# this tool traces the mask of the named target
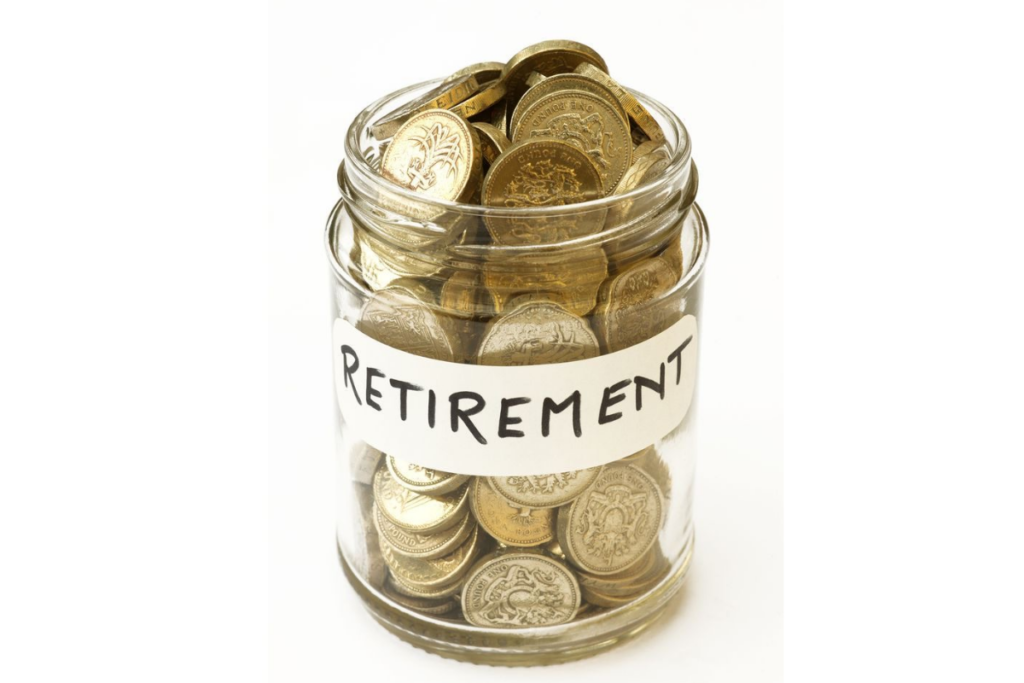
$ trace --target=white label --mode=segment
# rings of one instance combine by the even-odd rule
[[[689,314],[663,332],[630,348],[590,359],[555,364],[509,367],[470,365],[434,360],[400,351],[368,337],[346,321],[336,318],[333,329],[335,390],[347,428],[378,450],[432,469],[475,475],[529,475],[575,470],[605,464],[645,448],[673,430],[685,416],[691,404],[695,383],[697,352],[697,319]]]

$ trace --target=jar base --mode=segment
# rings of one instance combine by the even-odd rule
[[[587,658],[629,641],[654,623],[665,611],[670,601],[679,591],[688,573],[694,545],[692,532],[688,541],[668,574],[658,585],[625,606],[606,610],[563,625],[519,630],[487,629],[423,615],[391,602],[368,584],[352,569],[339,548],[339,559],[346,577],[373,618],[391,633],[413,646],[443,657],[471,663],[498,666],[535,666],[556,664]]]

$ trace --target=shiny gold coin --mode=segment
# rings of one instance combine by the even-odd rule
[[[665,294],[676,284],[678,277],[669,263],[658,256],[641,261],[607,281],[600,292],[597,312],[594,321],[606,352],[613,352],[649,339],[672,325],[679,317],[678,311],[673,311],[666,305],[659,305]]]
[[[666,140],[664,133],[657,121],[637,99],[634,95],[609,76],[606,69],[597,68],[590,64],[580,64],[575,70],[575,72],[593,79],[601,83],[614,93],[630,117],[645,134],[653,141],[662,142]]]
[[[531,72],[531,74],[527,77],[526,82],[527,88],[532,88],[547,78],[548,77],[536,72]]]
[[[413,115],[396,133],[383,156],[381,174],[402,187],[430,198],[451,201],[464,201],[470,198],[477,189],[481,173],[480,141],[475,129],[460,116],[446,110],[432,110]]]
[[[373,515],[373,522],[380,537],[389,543],[395,553],[408,557],[423,559],[435,559],[449,554],[461,545],[469,536],[476,524],[472,516],[467,511],[458,523],[447,529],[429,534],[420,534],[408,531],[390,521],[381,511],[379,507],[375,505]]]
[[[386,465],[395,479],[402,485],[415,492],[431,495],[441,495],[455,490],[469,479],[469,475],[454,474],[423,467],[415,463],[399,459],[389,455],[386,460]]]
[[[476,558],[481,546],[480,534],[475,527],[466,541],[450,554],[442,557],[428,560],[397,555],[386,541],[381,543],[381,551],[391,573],[405,587],[428,589],[441,589],[456,583],[464,576]]]
[[[598,466],[586,469],[552,474],[497,477],[488,477],[491,487],[511,504],[524,508],[536,509],[557,507],[569,503],[582,493],[600,474],[602,467]]]
[[[619,195],[624,194],[658,178],[668,166],[671,161],[666,152],[659,152],[664,147],[659,147],[658,150],[646,153],[636,159],[613,190],[613,194]]]
[[[477,354],[477,362],[482,365],[517,366],[567,362],[595,357],[600,353],[597,338],[586,321],[555,304],[547,303],[532,303],[518,307],[493,320],[488,326]]]
[[[396,589],[395,583],[389,579],[384,585],[382,591],[386,597],[401,606],[425,614],[433,616],[439,616],[447,614],[453,611],[458,607],[458,603],[449,598],[438,600],[432,600],[404,595],[401,591]]]
[[[507,87],[506,99],[511,107],[515,106],[528,88],[527,80],[533,72],[547,77],[562,73],[569,73],[584,63],[596,66],[603,72],[607,72],[607,64],[597,52],[585,45],[573,41],[557,40],[549,40],[529,46],[514,55],[507,63],[501,77]]]
[[[386,519],[408,531],[423,534],[440,532],[460,522],[466,509],[468,496],[468,485],[464,484],[454,492],[438,496],[432,496],[416,493],[404,487],[394,479],[387,467],[380,466],[375,476],[373,489],[376,505]]]
[[[444,83],[449,83],[457,80],[463,77],[472,75],[481,83],[485,83],[499,78],[506,63],[493,61],[491,62],[482,62],[468,66],[455,72],[445,79]]]
[[[441,309],[458,317],[476,319],[486,319],[492,317],[495,311],[495,305],[493,297],[489,291],[483,286],[480,275],[477,271],[468,269],[454,272],[445,281],[441,288],[440,295],[440,305]]]
[[[394,285],[373,293],[364,305],[356,327],[369,336],[383,343],[406,352],[438,360],[455,362],[458,346],[449,338],[449,331],[430,306],[424,303],[409,286]]]
[[[656,483],[649,475],[633,465],[613,465],[606,467],[596,481],[570,505],[560,509],[556,527],[557,538],[569,561],[582,570],[593,574],[604,575],[618,573],[643,558],[657,540],[664,513],[664,503],[661,492]]]
[[[507,149],[512,143],[503,132],[489,123],[475,122],[471,125],[476,129],[479,136],[484,161],[488,166],[494,162],[497,157]]]
[[[548,301],[558,304],[570,312],[581,316],[585,315],[596,306],[599,289],[608,276],[608,258],[602,247],[592,247],[576,250],[571,257],[573,268],[565,268],[566,254],[538,256],[533,255],[503,259],[485,264],[483,274],[484,284],[493,297],[496,312],[500,313],[520,303]]]
[[[531,106],[544,97],[559,91],[577,91],[588,92],[605,100],[619,115],[625,127],[629,130],[629,122],[627,114],[616,97],[608,88],[596,81],[576,73],[568,73],[549,77],[531,87],[523,96],[518,103],[511,117],[509,129],[514,135],[524,114]]]
[[[604,193],[600,173],[588,155],[569,143],[554,139],[531,139],[514,144],[495,160],[484,179],[482,201],[484,205],[510,208],[543,207],[558,207],[600,198]],[[486,216],[485,223],[495,243],[503,245],[550,244],[593,234],[601,230],[607,215],[607,210],[594,210],[561,212],[555,215],[523,217]]]
[[[505,84],[497,79],[483,85],[480,91],[464,101],[449,108],[449,110],[467,119],[480,114],[501,101],[505,94]]]
[[[352,255],[353,262],[358,265],[358,272],[369,289],[375,291],[384,289],[406,278],[429,278],[441,272],[441,257],[434,248],[424,244],[417,249],[406,248],[381,239],[362,229],[356,229],[353,233],[354,249]]]
[[[569,622],[575,617],[581,603],[581,594],[574,573],[559,561],[539,553],[518,551],[491,555],[480,561],[468,575],[462,593],[462,608],[466,620],[477,626],[495,628],[524,628],[550,626]]]
[[[405,582],[389,570],[387,582],[394,591],[408,597],[413,598],[438,602],[444,600],[450,600],[458,593],[463,584],[461,579],[438,587],[426,588]]]
[[[480,89],[480,83],[474,75],[470,74],[445,82],[428,92],[380,118],[371,125],[370,130],[373,136],[379,140],[390,138],[412,117],[422,112],[436,109],[445,110],[467,99]]]
[[[507,97],[488,110],[482,115],[475,118],[479,121],[484,121],[488,122],[504,134],[508,136],[507,110],[508,112]]]
[[[630,166],[632,159],[632,145],[627,124],[621,117],[616,107],[603,97],[588,92],[576,90],[557,90],[540,98],[524,112],[517,126],[512,129],[514,143],[535,138],[549,138],[558,139],[573,145],[589,156],[600,174],[604,194],[610,194]]]
[[[554,540],[554,513],[551,509],[537,510],[522,509],[512,505],[496,493],[483,477],[477,477],[469,484],[471,509],[480,526],[491,536],[499,542],[509,546],[524,547],[541,545]]]
[[[667,145],[663,142],[649,140],[645,140],[634,147],[633,157],[635,161],[650,153],[657,153],[666,157],[669,156]]]

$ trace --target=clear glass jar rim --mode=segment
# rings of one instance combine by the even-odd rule
[[[435,86],[441,83],[443,79],[434,79],[409,86],[384,96],[371,104],[355,117],[346,134],[344,172],[350,181],[354,179],[366,187],[379,187],[388,193],[427,211],[454,212],[471,215],[519,218],[573,214],[604,210],[639,198],[675,181],[690,169],[691,147],[690,137],[681,120],[668,108],[657,100],[634,90],[627,88],[640,102],[657,113],[662,123],[667,125],[677,141],[668,165],[655,182],[644,184],[628,192],[579,203],[556,207],[521,207],[513,208],[488,206],[430,198],[387,181],[371,166],[360,145],[360,135],[383,109],[396,99],[415,91]]]

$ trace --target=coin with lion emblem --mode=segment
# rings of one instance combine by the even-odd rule
[[[495,554],[484,558],[469,572],[462,594],[463,613],[468,622],[478,626],[496,628],[520,628],[550,626],[573,620],[580,606],[581,596],[578,582],[572,571],[559,561],[539,553],[521,552]]]

